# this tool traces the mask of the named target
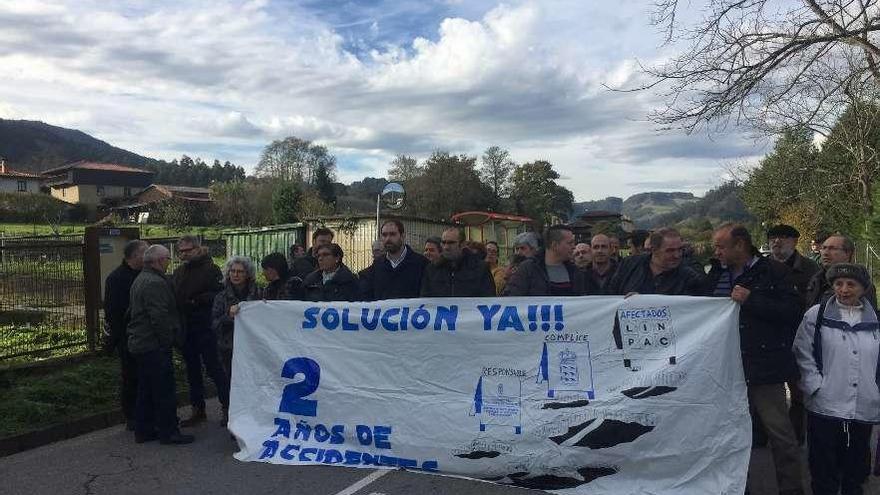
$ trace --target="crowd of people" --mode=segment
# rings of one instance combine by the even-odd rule
[[[622,256],[618,236],[597,234],[587,243],[576,243],[573,231],[565,225],[550,226],[542,237],[531,231],[516,236],[510,258],[502,264],[499,244],[466,242],[461,231],[453,227],[426,241],[420,252],[407,243],[404,225],[396,219],[383,222],[379,239],[372,245],[372,265],[356,274],[344,264],[344,253],[329,229],[314,230],[310,249],[292,245],[289,255],[273,252],[260,261],[266,285],[258,288],[255,264],[247,257],[232,256],[221,271],[195,236],[183,236],[175,246],[181,263],[169,277],[166,273],[172,254],[164,247],[134,240],[125,247],[123,263],[106,278],[105,311],[110,347],[118,351],[122,368],[122,407],[136,442],[189,443],[194,439],[179,430],[206,420],[203,369],[217,388],[224,426],[228,418],[234,324],[240,302],[252,300],[359,301],[427,297],[574,296],[656,294],[732,298],[739,306],[741,351],[756,444],[770,443],[780,494],[803,494],[802,465],[805,438],[813,494],[860,494],[871,467],[870,437],[873,424],[880,420],[880,340],[874,288],[866,268],[853,263],[854,244],[846,235],[833,234],[814,243],[817,262],[796,250],[800,233],[792,226],[778,225],[768,231],[769,255],[761,255],[744,225],[724,224],[713,232],[714,259],[705,267],[692,256],[679,232],[670,228],[634,233],[627,238],[629,255]],[[191,410],[189,418],[177,420],[172,348],[179,347],[187,369]]]

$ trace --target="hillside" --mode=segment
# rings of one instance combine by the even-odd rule
[[[631,218],[638,228],[650,228],[658,225],[657,218],[663,215],[671,214],[683,206],[699,201],[693,194],[684,192],[646,192],[631,196],[625,200],[617,197],[608,197],[602,200],[582,202],[574,204],[573,213],[577,215],[586,211],[605,210],[624,214]]]
[[[705,220],[714,223],[725,221],[746,222],[746,223],[755,221],[755,217],[749,212],[739,196],[740,187],[731,181],[708,191],[705,196],[680,207],[674,211],[655,217],[656,225],[675,225],[686,221]]]
[[[12,169],[37,173],[74,161],[83,160],[114,163],[148,169],[156,172],[154,183],[172,185],[206,187],[212,183],[246,178],[244,169],[227,161],[223,164],[216,160],[211,164],[184,155],[181,159],[168,162],[147,157],[113,146],[78,130],[68,129],[34,121],[0,119],[0,156],[5,157]]]
[[[140,167],[155,165],[157,161],[111,145],[80,131],[54,126],[41,122],[33,121],[0,119],[0,156],[5,157],[12,166],[19,170],[37,173],[73,160],[88,160],[115,163]]]

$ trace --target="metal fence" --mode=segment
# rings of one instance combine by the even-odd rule
[[[161,238],[144,238],[143,240],[151,244],[160,244],[166,247],[171,253],[171,264],[169,268],[169,274],[181,263],[175,248],[176,243],[180,237],[163,237]],[[226,258],[226,239],[222,238],[210,239],[201,238],[202,245],[208,249],[208,253],[214,258]]]
[[[288,256],[290,247],[295,244],[305,246],[305,228],[300,222],[293,224],[284,224],[252,229],[239,229],[227,230],[223,232],[226,243],[226,252],[227,258],[236,255],[249,257],[257,263],[265,256],[274,252],[278,252]]]
[[[39,356],[54,350],[79,347],[86,348],[87,336],[85,313],[85,288],[83,278],[83,244],[81,235],[60,237],[0,239],[0,363],[11,358],[27,355]]]

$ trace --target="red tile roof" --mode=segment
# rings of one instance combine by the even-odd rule
[[[72,169],[77,169],[96,170],[122,172],[141,173],[147,173],[152,174],[153,172],[149,170],[141,169],[123,165],[108,163],[103,163],[84,161],[79,161],[44,171],[42,175],[51,175],[60,173]]]
[[[0,177],[20,179],[35,179],[37,180],[41,178],[40,175],[34,174],[27,172],[23,172],[12,170],[8,168],[4,173],[0,173]]]

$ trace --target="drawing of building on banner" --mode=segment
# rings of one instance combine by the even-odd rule
[[[488,426],[497,426],[512,427],[515,434],[522,434],[522,383],[520,378],[515,376],[481,376],[477,384],[474,395],[473,412],[479,419],[479,431],[486,431]]]
[[[615,338],[619,348],[623,350],[623,365],[633,371],[639,371],[646,361],[667,361],[671,365],[676,364],[676,337],[672,323],[669,307],[636,308],[627,308],[618,310]]]
[[[569,392],[584,395],[591,400],[595,398],[590,346],[589,341],[585,340],[577,342],[544,342],[537,381],[538,385],[546,381],[548,389],[547,398],[554,398],[561,392]]]

